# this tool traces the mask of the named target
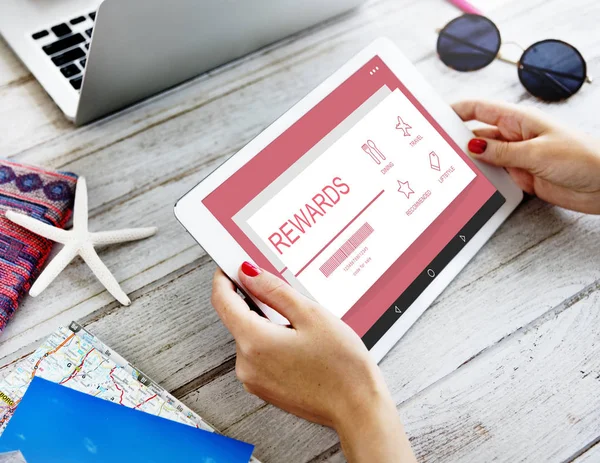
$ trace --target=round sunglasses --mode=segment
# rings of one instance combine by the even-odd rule
[[[553,102],[567,99],[579,91],[585,82],[591,83],[592,79],[587,74],[587,64],[580,52],[571,45],[559,40],[549,39],[538,42],[525,49],[519,61],[513,61],[501,55],[500,50],[502,43],[500,32],[496,25],[489,19],[483,16],[471,14],[466,14],[453,20],[440,30],[437,43],[437,51],[440,58],[448,67],[463,72],[479,70],[485,67],[497,58],[506,62],[517,65],[519,78],[524,87],[534,96],[549,102]]]

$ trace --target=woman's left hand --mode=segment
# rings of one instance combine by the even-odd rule
[[[238,276],[246,290],[289,320],[291,327],[277,325],[251,311],[230,280],[219,270],[215,273],[212,302],[223,322],[235,337],[237,349],[236,373],[246,390],[284,410],[311,421],[335,428],[340,436],[346,456],[350,461],[415,461],[402,428],[396,408],[379,369],[357,334],[343,322],[314,302],[296,291],[279,278],[244,262]]]

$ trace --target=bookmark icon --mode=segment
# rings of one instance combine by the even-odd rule
[[[373,160],[376,164],[380,165],[382,160],[386,160],[386,158],[382,151],[380,151],[373,140],[367,140],[367,143],[363,144],[362,148]]]
[[[429,155],[430,165],[431,169],[438,171],[442,170],[441,169],[441,165],[440,162],[439,157],[433,150]]]

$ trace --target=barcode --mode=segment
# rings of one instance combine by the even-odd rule
[[[367,223],[365,223],[319,268],[325,277],[329,277],[373,232],[373,228]]]

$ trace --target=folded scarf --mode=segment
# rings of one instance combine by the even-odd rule
[[[18,164],[0,159],[0,333],[4,330],[5,326],[17,309],[22,298],[29,289],[41,271],[51,251],[53,243],[9,221],[4,215],[8,209],[30,216],[53,226],[64,228],[71,217],[77,176],[70,173],[48,171],[40,168]]]

